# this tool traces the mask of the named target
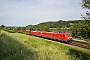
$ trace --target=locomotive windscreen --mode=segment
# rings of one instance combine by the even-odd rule
[[[70,34],[66,34],[68,36],[72,36]]]

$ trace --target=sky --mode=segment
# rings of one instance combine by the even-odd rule
[[[81,4],[79,4],[83,1],[81,0],[0,0],[0,25],[11,26],[26,26],[31,24],[33,25],[38,24],[42,22],[52,21],[65,20],[77,20],[82,19],[79,17],[81,17],[80,13],[84,15],[85,14],[87,10],[86,9],[82,9]]]

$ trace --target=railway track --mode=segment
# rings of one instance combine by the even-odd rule
[[[84,42],[72,40],[72,43],[69,44],[75,46],[79,47],[90,50],[90,47],[87,42]]]

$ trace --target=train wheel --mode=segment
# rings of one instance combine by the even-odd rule
[[[65,41],[61,40],[59,40],[63,43]]]
[[[72,41],[67,41],[68,44],[72,43]]]

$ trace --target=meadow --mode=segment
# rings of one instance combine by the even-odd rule
[[[5,31],[1,31],[0,36],[0,60],[90,60],[90,52],[83,50],[77,49],[62,45],[63,44],[58,44],[47,40],[47,39],[37,37],[24,34],[18,33],[9,33]]]

